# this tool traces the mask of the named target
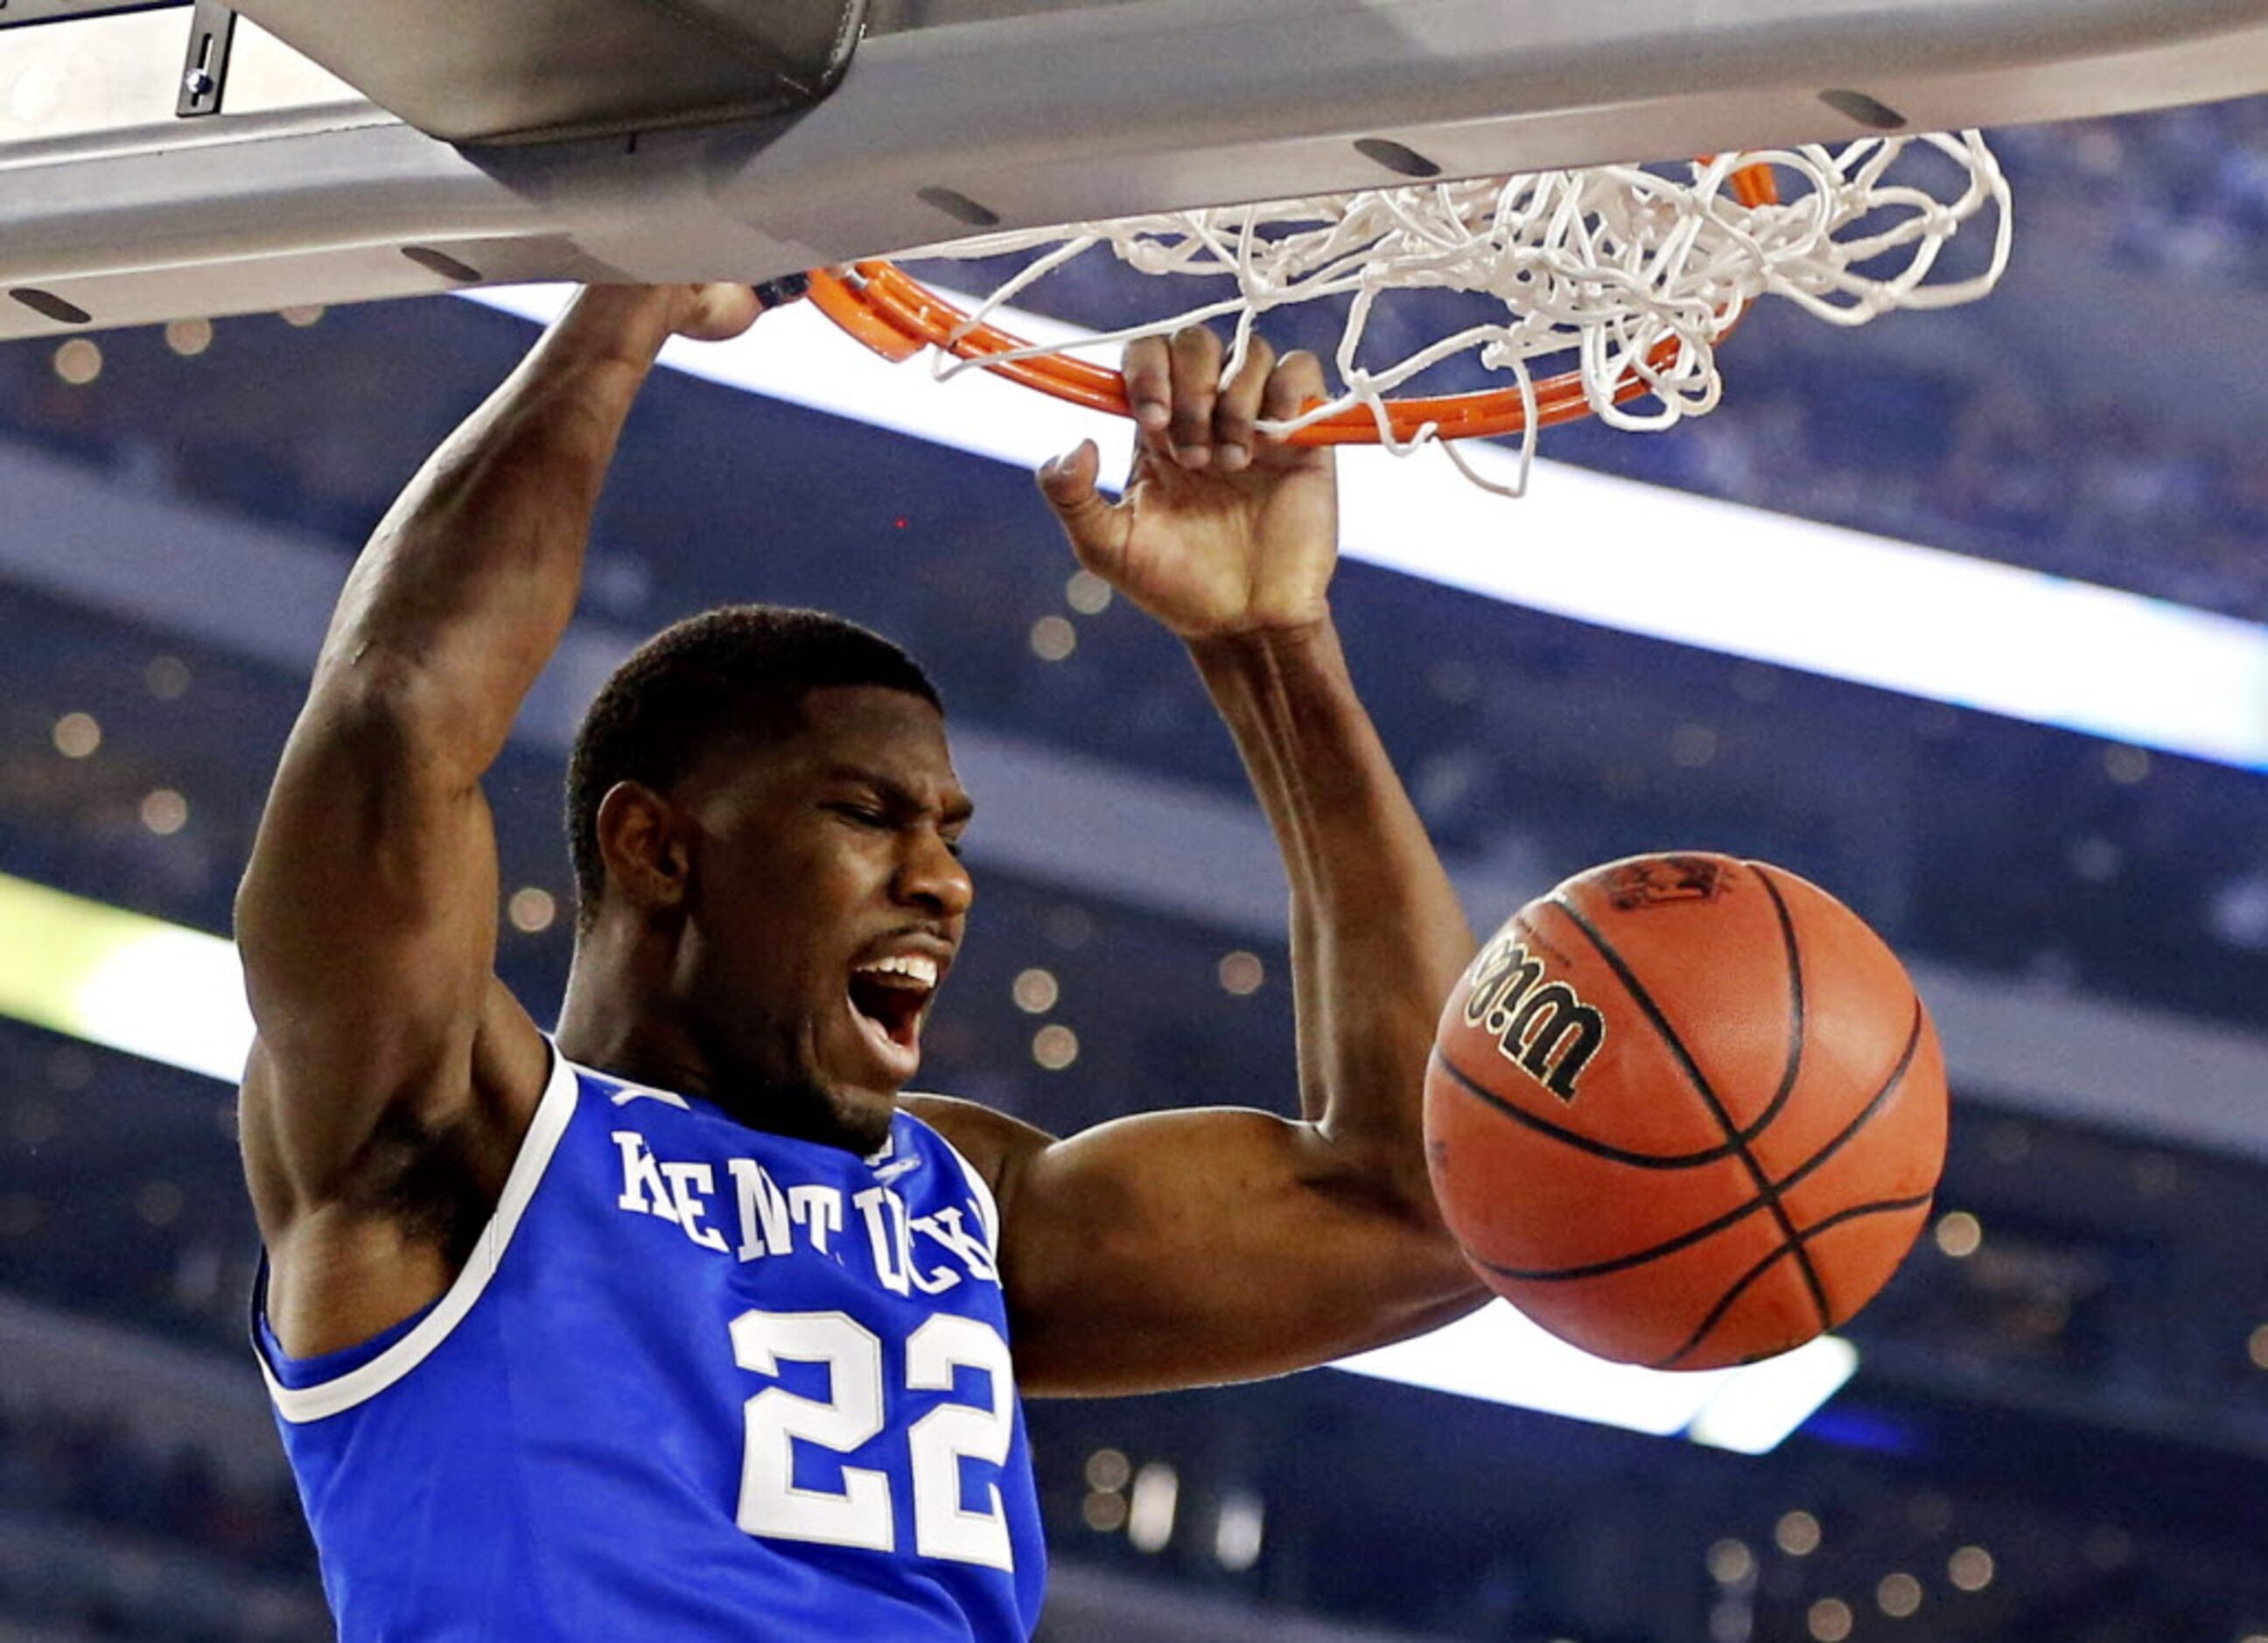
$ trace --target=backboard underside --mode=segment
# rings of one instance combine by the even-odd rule
[[[881,0],[840,85],[806,108],[768,117],[549,142],[457,146],[413,128],[257,26],[258,3],[240,22],[221,113],[190,121],[175,114],[190,11],[177,5],[0,31],[0,338],[542,279],[760,278],[976,232],[1166,208],[1336,191],[1408,181],[1375,156],[1400,153],[1455,177],[1936,129],[2107,114],[2268,90],[2268,0]]]

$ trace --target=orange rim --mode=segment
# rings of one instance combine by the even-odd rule
[[[835,324],[882,357],[899,364],[932,346],[983,366],[994,373],[1069,402],[1121,416],[1131,416],[1123,375],[1118,371],[1061,354],[1000,358],[1031,346],[1027,341],[988,323],[970,324],[968,313],[885,259],[873,259],[810,273],[809,300]],[[1517,387],[1383,402],[1393,440],[1406,444],[1430,425],[1440,439],[1505,436],[1525,431],[1528,415]],[[1533,390],[1539,429],[1578,421],[1593,411],[1580,371],[1535,380]],[[1382,443],[1378,418],[1359,405],[1308,425],[1291,436],[1291,443],[1309,446]],[[1615,387],[1614,403],[1625,403],[1651,391],[1646,376],[1671,367],[1681,343],[1671,336],[1649,351],[1642,372],[1633,367]],[[1730,179],[1735,199],[1751,208],[1778,203],[1778,187],[1768,166],[1744,166]]]

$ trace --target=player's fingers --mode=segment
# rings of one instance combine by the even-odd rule
[[[1219,392],[1223,346],[1218,335],[1204,326],[1189,326],[1175,333],[1169,343],[1172,365],[1173,400],[1169,434],[1174,459],[1184,469],[1203,469],[1211,463],[1213,453],[1213,416]]]
[[[1326,397],[1324,372],[1319,357],[1307,350],[1294,350],[1278,361],[1268,377],[1262,400],[1262,418],[1270,422],[1288,421]]]
[[[1213,418],[1216,466],[1223,471],[1236,471],[1248,466],[1254,448],[1254,421],[1258,414],[1275,365],[1274,349],[1256,333],[1248,340],[1245,357],[1221,387]]]
[[[1135,339],[1126,349],[1123,365],[1130,406],[1138,427],[1147,434],[1158,434],[1167,427],[1171,417],[1172,374],[1169,348],[1163,337],[1150,336]]]
[[[1094,441],[1087,439],[1069,453],[1050,460],[1037,471],[1037,482],[1047,502],[1057,515],[1082,564],[1092,565],[1097,559],[1108,557],[1123,542],[1127,527],[1121,514],[1098,491],[1099,451]]]
[[[694,341],[725,341],[740,335],[751,326],[767,304],[750,285],[731,283],[704,283],[684,286],[673,329]]]

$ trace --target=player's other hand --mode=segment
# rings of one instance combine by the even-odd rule
[[[801,276],[795,276],[758,286],[724,283],[689,284],[668,288],[673,300],[670,320],[672,332],[694,341],[712,342],[729,340],[747,331],[761,313],[801,297],[804,286]]]
[[[1324,394],[1321,365],[1311,354],[1295,353],[1280,359],[1256,336],[1238,372],[1223,381],[1224,346],[1209,329],[1189,327],[1169,339],[1143,338],[1129,346],[1123,368],[1138,431],[1136,458],[1123,499],[1114,505],[1097,490],[1099,455],[1092,441],[1042,467],[1037,477],[1081,562],[1185,640],[1223,638],[1306,628],[1323,619],[1337,549],[1335,465],[1329,448],[1294,446],[1259,434],[1256,421],[1287,419]]]
[[[657,285],[595,284],[585,288],[569,306],[556,328],[604,352],[617,353],[644,367],[673,335],[700,342],[722,342],[743,335],[765,311],[801,298],[807,282],[798,274],[756,287],[731,282]]]

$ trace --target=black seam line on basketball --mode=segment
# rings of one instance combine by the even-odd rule
[[[1640,1168],[1667,1170],[1688,1168],[1732,1157],[1738,1143],[1731,1142],[1692,1153],[1665,1155],[1639,1153],[1615,1147],[1558,1125],[1501,1098],[1435,1048],[1432,1058],[1464,1091],[1524,1126],[1594,1156]]]
[[[1801,1231],[1794,1243],[1774,1249],[1756,1263],[1728,1288],[1679,1350],[1649,1367],[1659,1369],[1675,1368],[1680,1360],[1697,1349],[1741,1296],[1779,1261],[1787,1257],[1798,1245],[1832,1227],[1862,1217],[1927,1206],[1934,1198],[1934,1191],[1901,1199],[1875,1201],[1847,1207]],[[1831,1319],[1826,1327],[1834,1327]]]
[[[1781,1231],[1787,1248],[1795,1249],[1799,1243],[1793,1222],[1776,1188],[1693,1059],[1648,991],[1621,955],[1587,919],[1565,898],[1554,895],[1550,901],[1589,939],[1673,1053],[1723,1132]],[[1828,1326],[1829,1308],[1822,1282],[1808,1261],[1800,1263],[1823,1329]]]
[[[1773,904],[1788,962],[1791,1000],[1791,1037],[1788,1057],[1780,1084],[1750,1134],[1758,1136],[1791,1096],[1799,1075],[1806,1041],[1806,996],[1803,985],[1800,947],[1792,919],[1781,893],[1760,864],[1749,861],[1748,866],[1764,885]]]
[[[1587,1278],[1639,1265],[1692,1245],[1749,1217],[1764,1205],[1761,1197],[1749,1200],[1710,1222],[1638,1252],[1575,1267],[1537,1270],[1517,1269],[1483,1260],[1480,1264],[1498,1275],[1528,1281],[1550,1282]],[[1843,1130],[1776,1185],[1782,1193],[1789,1190],[1820,1168],[1867,1124],[1901,1085],[1911,1066],[1920,1039],[1922,1019],[1918,998],[1905,1050],[1880,1089]]]
[[[1792,918],[1779,888],[1762,865],[1752,861],[1746,864],[1764,885],[1772,903],[1782,935],[1788,968],[1791,993],[1792,1043],[1790,1057],[1779,1092],[1776,1094],[1763,1122],[1756,1126],[1758,1134],[1770,1121],[1771,1109],[1782,1104],[1792,1092],[1800,1066],[1805,1040],[1805,996],[1802,983],[1800,950]],[[1823,1282],[1808,1252],[1800,1244],[1795,1247],[1795,1256],[1803,1271],[1808,1286],[1820,1309],[1823,1328],[1831,1320]]]

